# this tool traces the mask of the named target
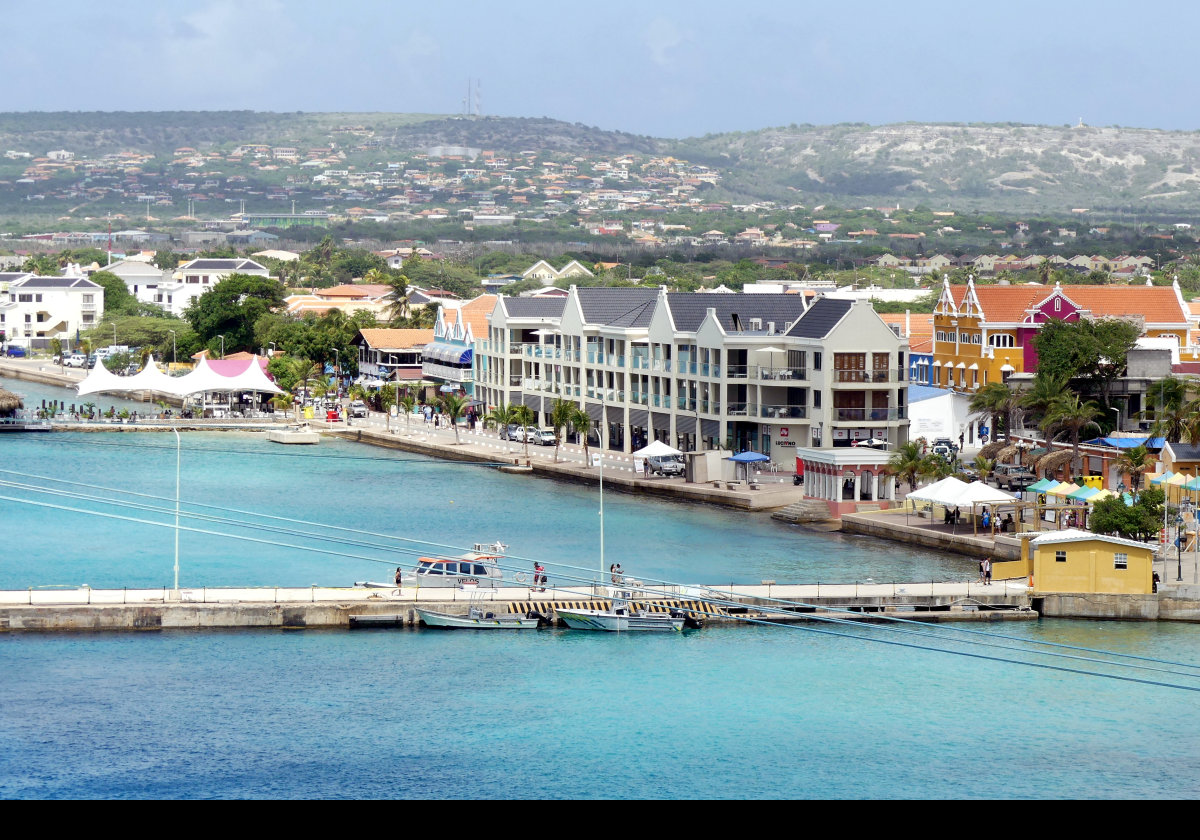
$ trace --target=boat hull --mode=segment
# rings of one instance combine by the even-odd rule
[[[491,617],[449,614],[420,608],[414,608],[423,623],[428,627],[446,629],[509,630],[519,630],[536,629],[539,624],[538,619],[525,617],[517,614],[496,614]]]
[[[679,632],[683,629],[684,619],[665,614],[642,614],[622,615],[600,610],[568,610],[558,609],[558,617],[571,629],[611,632]]]

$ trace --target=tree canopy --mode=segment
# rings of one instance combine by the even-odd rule
[[[1053,319],[1047,322],[1032,341],[1038,356],[1038,374],[1052,378],[1073,379],[1083,378],[1091,381],[1096,391],[1107,398],[1112,382],[1125,374],[1127,355],[1141,333],[1140,326],[1131,321],[1118,318],[1086,319],[1070,322]]]
[[[258,318],[283,307],[283,286],[279,281],[269,278],[239,274],[231,274],[217,283],[213,288],[194,300],[185,313],[185,317],[203,344],[213,351],[216,337],[224,335],[224,351],[248,351],[256,348],[254,330]]]

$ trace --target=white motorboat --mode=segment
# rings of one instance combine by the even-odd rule
[[[429,627],[448,629],[504,630],[525,630],[538,628],[541,621],[538,617],[525,616],[514,613],[497,613],[480,606],[471,606],[466,614],[453,614],[416,607],[415,610],[424,624]]]
[[[678,632],[683,629],[686,618],[675,611],[667,612],[651,612],[631,606],[632,591],[624,590],[615,590],[611,607],[603,610],[556,608],[557,616],[571,629],[617,632],[647,631],[652,632]]]
[[[267,431],[267,439],[273,442],[288,445],[315,445],[320,443],[320,434],[309,428],[306,423],[302,426],[290,427],[286,429],[275,429]]]
[[[456,557],[421,557],[413,572],[402,577],[402,586],[415,587],[471,587],[494,588],[501,584],[503,577],[499,564],[508,546],[499,542],[489,544],[475,543],[472,550]]]

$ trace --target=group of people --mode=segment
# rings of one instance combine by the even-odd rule
[[[618,584],[623,582],[623,570],[620,563],[610,565],[610,576],[612,584]]]

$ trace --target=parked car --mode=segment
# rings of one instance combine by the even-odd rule
[[[509,439],[518,442],[534,442],[534,436],[538,433],[539,429],[534,426],[528,426],[522,427],[518,426],[515,432],[511,432]]]
[[[556,438],[554,432],[549,430],[536,430],[528,440],[537,445],[550,446],[554,446],[556,442]]]
[[[931,448],[931,452],[936,455],[939,455],[948,460],[950,460],[957,454],[958,448],[956,444],[949,438],[938,438],[933,441]]]
[[[87,365],[88,359],[86,355],[79,353],[75,353],[66,357],[63,361],[63,365],[67,367],[83,368]]]
[[[364,401],[358,400],[354,400],[350,403],[349,412],[351,418],[364,418],[368,417],[368,409]]]
[[[520,439],[516,435],[521,431],[522,427],[518,424],[513,423],[501,428],[499,431],[499,438],[502,440],[509,440],[516,441]]]
[[[682,476],[686,470],[681,456],[673,455],[662,455],[660,456],[650,456],[647,458],[649,469],[652,474],[667,476]]]
[[[993,477],[996,483],[997,487],[1011,491],[1019,491],[1036,482],[1037,476],[1022,465],[1002,464],[995,467],[993,471]]]
[[[9,346],[6,350],[6,355],[13,358],[24,357],[27,355],[24,348],[19,346]]]

